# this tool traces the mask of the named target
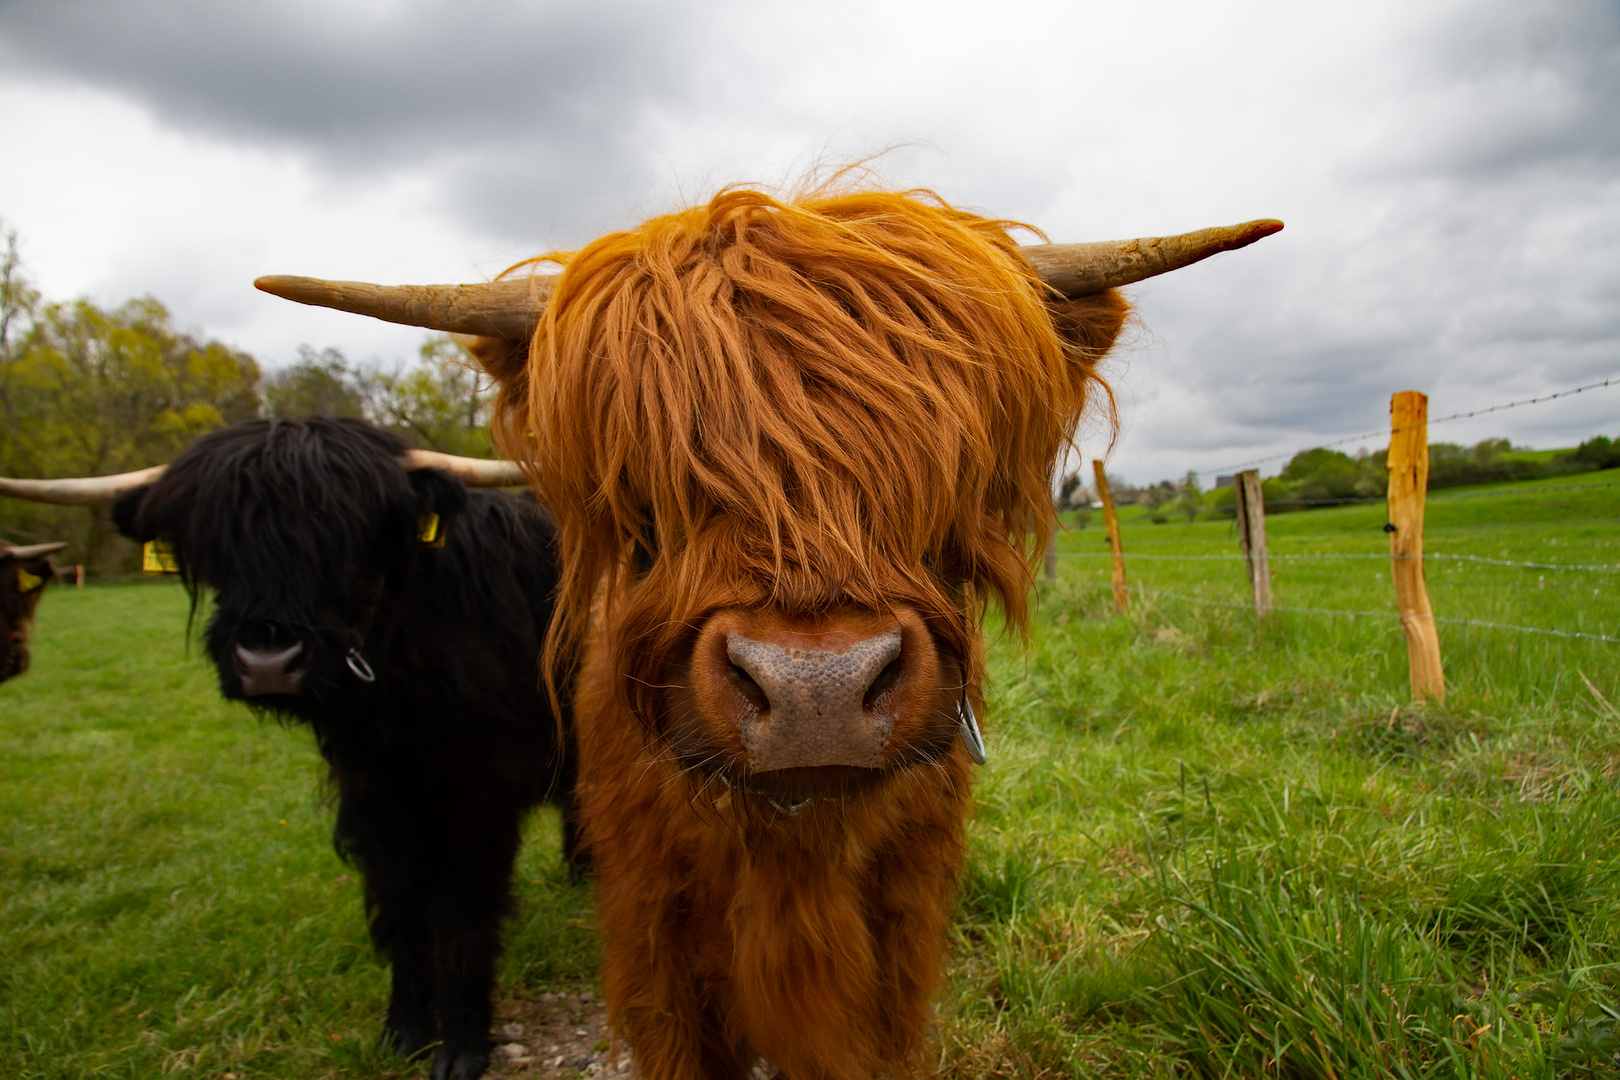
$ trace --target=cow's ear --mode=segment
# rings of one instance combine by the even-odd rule
[[[1073,299],[1048,300],[1047,307],[1059,336],[1086,362],[1095,363],[1113,346],[1130,313],[1130,306],[1117,289],[1109,289],[1102,292]]]
[[[154,540],[161,531],[143,520],[142,508],[151,485],[142,485],[119,496],[112,506],[111,515],[116,526],[123,535],[131,539],[142,541]]]
[[[467,500],[467,489],[461,480],[441,470],[431,468],[415,469],[409,473],[410,481],[417,495],[419,515],[435,514],[444,521],[449,521],[465,507]]]

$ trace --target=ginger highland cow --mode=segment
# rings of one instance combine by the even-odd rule
[[[1015,628],[1025,624],[1031,559],[1051,529],[1053,467],[1089,403],[1109,400],[1096,371],[1128,312],[1115,287],[1248,243],[1281,227],[1276,221],[1123,244],[1017,246],[1004,223],[954,209],[927,192],[843,192],[782,201],[749,189],[725,189],[710,202],[553,257],[563,270],[480,286],[392,288],[280,278],[259,285],[292,299],[482,336],[477,354],[500,384],[496,431],[558,521],[562,579],[545,667],[572,699],[580,747],[579,811],[596,877],[610,1023],[631,1045],[641,1075],[658,1080],[742,1080],[764,1067],[794,1080],[911,1076],[922,1065],[962,856],[974,760],[983,761],[981,617],[992,600]]]

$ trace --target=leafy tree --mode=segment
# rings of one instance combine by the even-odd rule
[[[1557,456],[1555,462],[1585,469],[1596,470],[1608,469],[1620,466],[1620,441],[1612,441],[1606,436],[1598,436],[1582,442],[1576,449]]]
[[[1194,521],[1203,507],[1203,494],[1196,471],[1189,470],[1179,486],[1175,498],[1175,504],[1178,511],[1186,516],[1189,524]]]
[[[1176,492],[1174,485],[1168,479],[1139,490],[1136,497],[1136,502],[1147,510],[1150,521],[1156,524],[1162,524],[1168,521],[1168,513],[1164,508],[1175,500]]]
[[[416,362],[388,371],[351,364],[335,347],[317,351],[306,345],[299,347],[299,362],[268,375],[263,384],[265,414],[286,419],[317,415],[361,418],[394,432],[414,447],[467,456],[492,457],[495,451],[487,432],[488,410],[494,389],[484,383],[459,344],[450,335],[432,335],[421,345]]]
[[[0,240],[4,245],[4,252],[0,256],[0,364],[13,359],[16,344],[31,325],[41,296],[27,278],[22,268],[15,230],[0,219]]]
[[[119,473],[166,461],[209,429],[257,415],[259,368],[251,357],[217,342],[199,340],[176,330],[165,307],[148,296],[107,311],[86,300],[40,306],[15,260],[15,243],[8,243],[5,271],[5,331],[0,359],[0,472],[16,476],[46,477]],[[114,568],[129,557],[124,545],[115,542],[105,512],[74,511],[6,500],[0,506],[0,528],[23,539],[70,539],[75,545],[71,556],[102,569]]]
[[[1297,453],[1282,471],[1279,477],[1287,487],[1291,498],[1316,502],[1355,498],[1380,493],[1372,490],[1375,485],[1367,465],[1370,458],[1356,459],[1342,452],[1324,448],[1316,448]]]
[[[298,347],[299,361],[272,373],[264,379],[262,390],[264,413],[269,417],[291,419],[318,416],[362,418],[366,415],[366,401],[362,373],[349,365],[342,353],[333,347],[318,352],[306,344]]]
[[[416,364],[390,373],[374,372],[362,377],[370,417],[376,424],[391,428],[415,446],[465,456],[494,457],[494,448],[487,429],[489,407],[494,388],[485,382],[460,345],[449,335],[434,335],[422,343]]]

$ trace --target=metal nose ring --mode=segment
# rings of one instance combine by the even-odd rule
[[[375,682],[376,676],[369,664],[356,647],[351,647],[345,657],[346,665],[355,676],[364,682],[369,683]]]
[[[958,703],[959,734],[970,756],[975,763],[982,766],[986,763],[986,754],[985,745],[971,704],[964,689]]]

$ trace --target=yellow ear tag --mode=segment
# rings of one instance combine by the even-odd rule
[[[420,517],[418,523],[418,540],[425,545],[432,547],[444,547],[445,539],[439,515],[435,512],[430,511]]]
[[[17,577],[19,592],[26,594],[40,588],[45,584],[45,580],[29,572],[21,567],[17,567]]]
[[[174,555],[172,544],[166,540],[155,540],[144,543],[142,569],[147,574],[177,574],[181,571]]]

